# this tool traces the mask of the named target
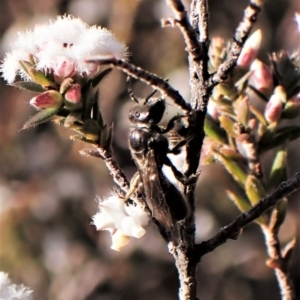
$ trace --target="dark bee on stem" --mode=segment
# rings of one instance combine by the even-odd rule
[[[162,133],[164,132],[158,125],[162,118],[165,110],[165,99],[152,97],[155,91],[145,99],[143,103],[139,103],[138,99],[134,97],[133,93],[129,90],[130,95],[133,100],[138,103],[129,111],[129,121],[137,126],[131,131],[129,139],[129,144],[133,158],[138,169],[138,173],[133,177],[131,189],[135,189],[141,183],[147,205],[151,211],[152,215],[167,232],[171,232],[176,221],[182,220],[187,214],[187,207],[182,195],[179,191],[166,177],[162,171],[163,164],[171,167],[176,178],[182,182],[183,176],[170,161],[167,154],[174,151],[170,150],[168,140]]]

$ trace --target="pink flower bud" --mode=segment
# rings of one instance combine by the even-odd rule
[[[273,89],[273,78],[271,70],[263,63],[260,60],[256,59],[251,65],[250,71],[251,69],[253,72],[249,82],[255,89],[264,93],[270,93]]]
[[[42,93],[31,99],[29,103],[33,106],[39,109],[53,108],[61,106],[63,102],[63,97],[60,93],[55,90],[50,90],[43,93]]]
[[[53,69],[55,78],[58,83],[59,83],[64,79],[68,77],[73,77],[71,76],[75,75],[75,61],[67,57],[63,56],[58,56],[60,57],[57,57],[55,65]]]
[[[286,98],[284,89],[282,86],[278,86],[274,91],[274,93],[270,98],[266,106],[264,114],[265,117],[269,124],[270,123],[276,122],[280,119],[283,108],[283,103],[285,102]]]
[[[262,35],[261,30],[256,30],[246,41],[239,57],[236,64],[242,68],[248,69],[252,63],[255,59],[257,55],[261,45]]]
[[[80,108],[82,104],[81,101],[82,95],[81,90],[81,86],[78,84],[74,84],[68,89],[64,96],[65,98],[65,103],[68,108],[73,109],[71,108],[75,109]]]

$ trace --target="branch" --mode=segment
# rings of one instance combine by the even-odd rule
[[[174,102],[176,104],[187,113],[191,112],[191,107],[184,99],[177,90],[176,90],[165,80],[143,69],[125,61],[116,59],[117,58],[111,56],[107,57],[101,56],[103,57],[97,57],[86,60],[86,62],[89,62],[103,64],[110,64],[114,66],[123,71],[123,72],[152,86],[167,96],[171,98]]]
[[[219,83],[224,81],[227,77],[229,73],[235,65],[240,54],[244,44],[253,26],[257,19],[259,13],[260,13],[262,6],[262,0],[251,0],[250,3],[245,10],[243,19],[236,30],[231,47],[229,51],[229,55],[227,59],[220,65],[216,73],[212,74],[209,81],[209,87],[213,87]]]
[[[295,290],[294,287],[293,282],[289,274],[288,265],[291,255],[282,254],[279,239],[276,230],[272,230],[271,228],[265,227],[266,228],[261,227],[265,237],[265,241],[267,248],[268,254],[270,258],[267,262],[267,264],[269,267],[274,269],[275,273],[279,286],[282,298],[282,300],[296,300]],[[292,242],[288,245],[290,253],[294,249],[295,243],[295,238]]]
[[[197,256],[199,259],[207,253],[211,252],[219,246],[223,244],[229,239],[236,239],[237,234],[246,226],[260,216],[264,212],[272,207],[283,198],[298,190],[300,187],[300,172],[298,172],[292,177],[286,181],[281,183],[275,191],[270,195],[266,197],[259,202],[248,211],[245,212],[238,217],[231,223],[220,230],[212,239],[208,240],[196,245],[195,251]]]
[[[195,30],[191,25],[188,19],[187,13],[184,6],[181,1],[182,0],[168,0],[166,1],[173,11],[175,15],[175,23],[179,28],[180,29],[185,41],[185,43],[187,47],[186,49],[190,56],[193,61],[198,61],[200,60],[202,55],[203,55],[203,50],[202,50],[198,40],[197,32]]]
[[[200,42],[207,45],[208,41],[209,41],[208,30],[208,16],[209,18],[208,5],[207,0],[201,0],[203,1],[199,1],[199,9],[198,7],[199,15],[199,25],[198,25],[200,37]]]

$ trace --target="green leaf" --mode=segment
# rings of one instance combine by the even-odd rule
[[[39,124],[47,121],[51,119],[61,108],[62,107],[55,107],[57,108],[52,108],[44,109],[38,112],[26,121],[21,130],[22,130],[35,126]]]
[[[218,149],[219,152],[229,159],[232,160],[240,162],[245,162],[246,160],[240,153],[233,149],[226,147]]]
[[[37,70],[33,67],[32,67],[28,69],[28,74],[34,82],[38,84],[46,87],[50,86],[51,87],[56,87],[56,84],[45,76],[44,72]]]
[[[258,178],[253,175],[248,175],[245,185],[245,191],[248,198],[250,202],[253,206],[266,196],[266,193],[264,188],[262,184]]]
[[[226,193],[228,197],[237,207],[241,212],[244,212],[249,211],[252,207],[248,200],[244,198],[245,197],[241,195],[236,192],[234,193],[231,191],[227,190]],[[267,223],[266,219],[264,216],[260,216],[254,221],[257,223],[261,225],[266,225]]]
[[[250,105],[249,107],[252,114],[256,117],[259,122],[266,126],[268,125],[266,120],[265,119],[264,115],[256,108],[254,106]]]
[[[13,82],[12,86],[22,89],[34,92],[41,93],[46,91],[46,89],[42,86],[36,83],[32,82],[17,81],[19,82]]]
[[[222,154],[216,150],[213,151],[213,152],[215,159],[219,161],[224,166],[228,173],[232,176],[234,180],[242,186],[244,186],[245,183],[247,178],[247,175],[243,168],[236,162],[234,160],[230,159]]]
[[[238,193],[233,193],[232,191],[226,190],[226,193],[228,197],[237,207],[241,212],[244,212],[250,210],[252,207],[248,200],[243,197],[244,196],[238,195],[236,194]]]
[[[267,186],[267,190],[270,192],[276,187],[283,181],[286,179],[287,172],[286,167],[286,152],[285,147],[282,147],[282,148],[278,150],[275,156],[271,169],[269,177]]]
[[[208,115],[206,115],[205,122],[204,126],[205,134],[209,137],[215,142],[223,144],[227,142],[226,134],[224,130],[218,126],[214,120]]]
[[[227,107],[230,106],[231,108],[232,104],[232,99],[233,101],[236,97],[236,91],[227,83],[220,83],[220,84],[216,86],[213,90],[212,97],[216,103],[220,104]]]
[[[221,125],[227,133],[228,134],[232,137],[235,138],[237,135],[235,131],[235,122],[232,118],[223,115],[219,117],[219,122],[220,120]]]
[[[26,60],[23,60],[19,61],[19,64],[21,68],[24,72],[28,74],[29,67],[30,68],[34,66],[32,63],[33,62],[24,61]]]
[[[250,116],[249,102],[249,98],[247,96],[240,99],[239,99],[234,103],[236,112],[237,120],[239,122],[245,127],[249,126],[248,125],[249,120]]]

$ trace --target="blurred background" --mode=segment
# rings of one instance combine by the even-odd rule
[[[0,79],[0,270],[8,273],[13,282],[27,284],[34,292],[34,299],[69,300],[177,299],[178,283],[176,268],[164,242],[153,225],[149,227],[145,236],[139,240],[133,239],[120,253],[110,249],[111,238],[108,232],[97,232],[91,224],[91,218],[97,211],[96,194],[104,198],[113,187],[113,182],[101,159],[81,157],[77,151],[87,147],[85,143],[69,141],[71,132],[50,122],[31,129],[19,132],[22,125],[35,111],[27,103],[34,95],[8,86]],[[96,24],[106,27],[115,33],[116,37],[128,45],[130,53],[130,61],[169,80],[187,100],[189,95],[187,59],[182,38],[177,28],[160,28],[160,18],[172,16],[164,0],[0,0],[0,56],[2,60],[18,32],[62,14],[71,14],[92,25]],[[281,299],[274,274],[265,264],[267,258],[263,238],[258,226],[252,223],[237,241],[230,241],[204,257],[198,268],[199,295],[202,300],[231,300],[236,299],[251,300],[258,299],[271,300]],[[234,183],[220,165],[203,166],[197,189],[197,242],[208,239],[240,213],[225,195],[225,190]],[[126,76],[115,69],[100,86],[100,105],[106,124],[115,123],[114,152],[116,159],[129,178],[135,173],[135,167],[128,150],[127,141],[129,128],[127,113],[132,104],[126,90]],[[300,37],[294,19],[295,10],[300,12],[300,0],[268,0],[255,27],[263,29],[263,44],[259,58],[267,63],[269,52],[287,49],[290,53],[300,48]],[[210,35],[230,39],[248,2],[244,0],[210,0]],[[300,232],[300,196],[298,192],[290,199],[288,216],[280,234],[281,241],[285,243]],[[290,143],[288,158],[290,175],[300,170],[299,141]],[[290,267],[295,283],[300,283],[300,247],[298,242]],[[132,82],[136,97],[145,97],[152,89],[140,83]],[[169,104],[168,111],[171,117],[173,107]],[[296,293],[300,299],[300,284]]]

